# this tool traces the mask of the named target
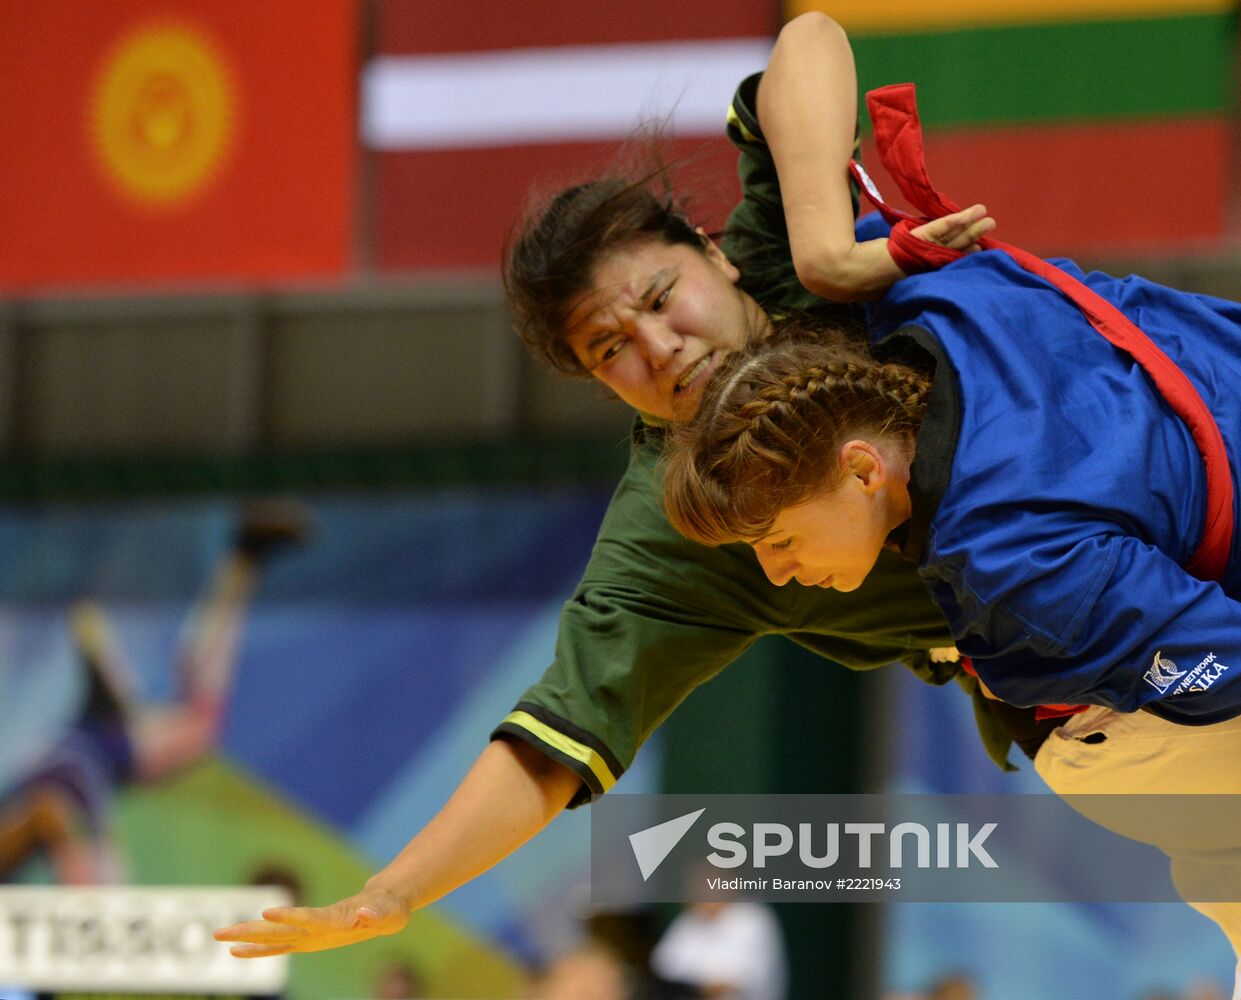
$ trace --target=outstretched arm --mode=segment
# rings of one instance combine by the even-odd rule
[[[526,744],[496,739],[485,749],[447,803],[387,866],[373,876],[358,893],[324,907],[283,907],[264,910],[261,920],[241,923],[216,931],[217,940],[233,942],[232,954],[246,958],[326,950],[397,932],[406,926],[411,912],[433,902],[496,864],[544,828],[565,807],[579,787],[580,779],[571,771]]]
[[[802,285],[819,296],[840,302],[877,297],[904,275],[891,258],[884,238],[857,243],[847,169],[853,148],[857,114],[857,89],[854,59],[847,35],[837,23],[820,13],[806,13],[789,22],[780,33],[758,91],[758,116],[779,174],[793,262]],[[977,249],[976,241],[995,226],[982,205],[976,205],[914,230],[922,239],[963,250]]]

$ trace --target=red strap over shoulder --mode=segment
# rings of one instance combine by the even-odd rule
[[[866,94],[868,112],[872,122],[880,159],[907,201],[924,216],[923,221],[958,212],[960,207],[940,194],[933,185],[926,170],[922,130],[916,104],[916,92],[914,84],[896,84],[872,90]]]

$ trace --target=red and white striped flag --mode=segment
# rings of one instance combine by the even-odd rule
[[[549,190],[585,179],[608,165],[617,145],[644,119],[668,119],[673,136],[672,157],[708,145],[702,168],[716,190],[723,175],[727,194],[706,197],[710,224],[721,220],[721,205],[736,196],[734,161],[723,135],[726,109],[738,82],[765,64],[778,23],[777,5],[688,1],[672,5],[653,0],[607,3],[596,0],[537,0],[531,3],[489,3],[466,10],[445,0],[389,0],[379,6],[375,59],[363,70],[361,136],[374,157],[376,265],[383,270],[496,268],[505,237],[532,187]]]

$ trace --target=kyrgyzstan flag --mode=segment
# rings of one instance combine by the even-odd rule
[[[617,146],[643,119],[666,119],[676,139],[669,147],[672,158],[688,160],[684,174],[698,195],[696,221],[715,226],[737,194],[735,159],[723,135],[728,104],[739,81],[764,66],[779,22],[778,4],[648,0],[540,0],[530,3],[494,3],[466,8],[449,0],[385,0],[379,4],[375,38],[377,55],[363,71],[362,140],[374,153],[374,262],[382,269],[496,269],[506,234],[533,187],[551,194],[560,185],[579,182],[610,166]]]
[[[41,0],[0,4],[0,38],[5,39],[0,82],[0,289],[12,294],[68,288],[339,277],[350,261],[356,124],[357,0],[106,0]]]

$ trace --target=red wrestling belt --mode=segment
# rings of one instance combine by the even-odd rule
[[[1035,711],[1035,721],[1044,721],[1048,719],[1070,716],[1086,711],[1089,706],[1083,705],[1066,705],[1053,704],[1036,706]],[[963,670],[969,675],[977,678],[978,674],[970,657],[962,656],[959,662]]]
[[[1224,573],[1233,536],[1233,486],[1229,462],[1220,431],[1205,402],[1184,373],[1150,338],[1117,308],[1068,273],[1029,252],[989,237],[978,241],[983,248],[1004,250],[1024,269],[1048,281],[1079,308],[1093,328],[1115,346],[1131,355],[1149,376],[1162,396],[1188,427],[1204,462],[1207,492],[1204,531],[1199,545],[1185,569],[1200,580],[1218,580]],[[932,269],[960,258],[964,254],[914,237],[911,230],[929,220],[958,211],[959,207],[936,191],[926,171],[922,133],[913,84],[897,84],[868,92],[867,102],[880,158],[908,202],[925,215],[921,219],[886,205],[871,180],[855,161],[849,167],[870,201],[893,226],[889,248],[896,263],[909,274]]]

